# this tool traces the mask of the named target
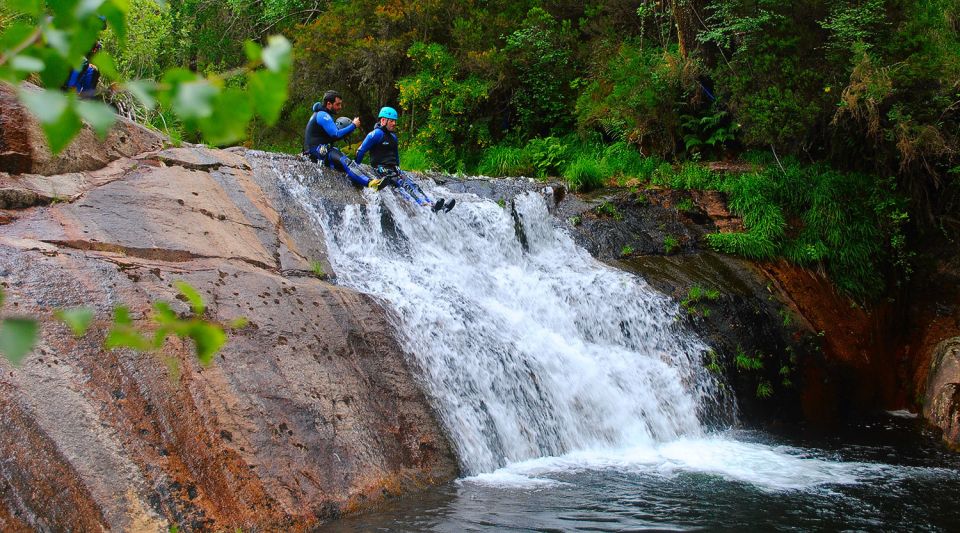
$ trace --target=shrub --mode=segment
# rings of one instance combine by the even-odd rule
[[[477,168],[479,174],[494,176],[529,176],[534,174],[535,169],[528,151],[521,148],[502,146],[492,146],[484,151]]]
[[[606,174],[600,163],[594,158],[590,156],[580,156],[569,164],[563,172],[563,176],[572,190],[586,192],[601,187]]]

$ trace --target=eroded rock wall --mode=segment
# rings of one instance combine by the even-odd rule
[[[0,417],[5,429],[0,444],[0,524],[4,530],[165,530],[174,523],[183,529],[303,530],[384,497],[451,480],[457,473],[455,456],[414,379],[378,302],[320,279],[311,271],[311,260],[326,264],[322,238],[300,218],[288,219],[302,227],[291,234],[286,228],[282,194],[275,184],[277,171],[321,172],[295,157],[262,157],[258,168],[242,152],[187,147],[118,158],[98,170],[61,176],[21,175],[4,177],[7,189],[37,199],[4,212],[0,229],[0,269],[7,298],[4,312],[42,318],[42,342],[18,369],[3,363],[0,379]],[[172,339],[159,354],[104,350],[103,342],[114,306],[127,305],[139,326],[148,327],[151,302],[164,299],[186,314],[187,304],[177,299],[174,280],[184,280],[199,290],[208,304],[207,319],[225,324],[242,315],[251,323],[235,332],[211,366],[200,367],[189,344]],[[54,309],[88,306],[97,312],[92,332],[79,340],[50,316]],[[359,200],[344,178],[318,174],[312,177],[341,201]]]

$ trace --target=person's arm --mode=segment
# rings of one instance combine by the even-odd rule
[[[352,124],[342,129],[339,129],[330,114],[325,111],[321,111],[315,114],[317,115],[315,119],[318,125],[320,125],[328,135],[334,139],[340,139],[351,133],[356,129],[356,125]]]
[[[383,137],[383,129],[377,128],[370,132],[366,137],[357,151],[355,161],[359,164],[361,163],[367,151],[381,141]]]

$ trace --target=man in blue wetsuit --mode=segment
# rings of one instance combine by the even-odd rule
[[[341,111],[343,103],[340,94],[333,90],[325,92],[322,102],[315,103],[313,107],[313,114],[305,128],[304,147],[305,153],[309,155],[312,161],[324,163],[328,166],[346,173],[355,184],[361,187],[371,186],[375,188],[379,187],[380,179],[371,180],[362,174],[359,170],[333,143],[347,136],[360,126],[359,117],[354,118],[352,123],[340,129],[334,121],[333,115]]]
[[[383,107],[380,111],[377,125],[366,137],[357,152],[356,162],[361,164],[368,151],[370,155],[370,164],[381,180],[377,187],[387,184],[397,187],[401,194],[409,200],[423,206],[432,205],[434,211],[441,209],[448,211],[454,207],[455,199],[445,203],[445,199],[440,199],[434,204],[420,188],[399,169],[399,156],[398,139],[395,132],[398,116],[397,111],[391,107]]]

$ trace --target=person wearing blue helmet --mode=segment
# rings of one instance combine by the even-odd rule
[[[343,127],[338,127],[338,123],[334,121],[333,116],[341,110],[343,105],[342,97],[336,91],[330,90],[325,93],[322,102],[315,103],[313,107],[313,114],[305,128],[304,141],[304,153],[308,155],[312,161],[321,163],[346,173],[353,183],[361,187],[371,186],[375,188],[380,187],[380,179],[372,180],[363,175],[352,161],[334,146],[335,142],[346,137],[361,125],[359,117],[355,118]]]
[[[398,116],[396,109],[388,106],[381,108],[375,128],[366,137],[357,152],[356,161],[360,165],[368,152],[370,156],[370,164],[381,180],[377,187],[387,184],[397,187],[401,194],[409,200],[423,206],[431,206],[435,212],[441,209],[448,211],[454,207],[455,200],[446,201],[441,199],[434,203],[429,198],[399,167],[400,160],[398,138],[395,132]]]

